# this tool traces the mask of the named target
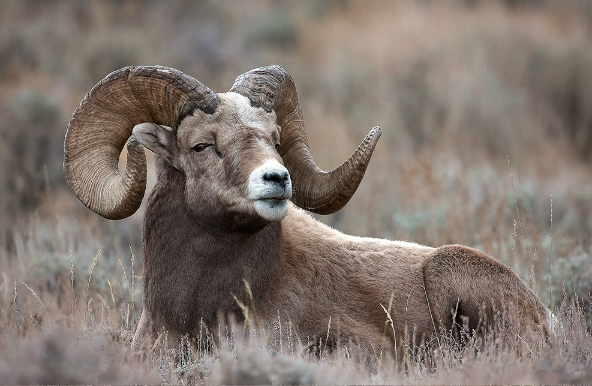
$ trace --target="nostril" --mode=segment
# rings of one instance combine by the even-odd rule
[[[270,172],[266,172],[263,176],[263,180],[266,181],[275,182],[280,184],[285,185],[286,183],[289,179],[289,173],[286,171],[279,172],[277,171],[272,171]]]

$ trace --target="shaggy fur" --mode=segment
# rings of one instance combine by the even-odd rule
[[[406,242],[347,236],[317,221],[306,212],[289,203],[288,214],[280,221],[268,221],[257,215],[248,199],[247,184],[252,171],[269,159],[282,160],[273,149],[278,135],[272,116],[261,109],[246,108],[239,97],[226,98],[220,93],[220,106],[212,116],[197,111],[182,122],[177,133],[162,131],[160,145],[150,144],[161,156],[156,160],[158,181],[148,200],[143,227],[144,274],[144,309],[134,341],[135,348],[164,329],[174,337],[197,334],[200,326],[216,327],[221,314],[242,321],[245,314],[238,303],[249,305],[258,324],[279,330],[279,323],[291,323],[303,342],[325,341],[325,345],[353,342],[369,348],[393,350],[394,346],[401,348],[403,342],[411,347],[428,342],[440,330],[471,331],[485,327],[495,319],[495,313],[510,304],[516,312],[512,319],[515,324],[546,333],[548,311],[532,291],[510,270],[495,260],[471,248],[456,245],[434,248]],[[212,140],[222,156],[208,149],[198,153],[191,150],[196,144]],[[386,308],[394,323],[393,329],[385,329]],[[134,130],[141,142],[147,143],[141,132]],[[252,300],[245,289],[245,281],[250,285]],[[230,126],[223,117],[234,117]]]

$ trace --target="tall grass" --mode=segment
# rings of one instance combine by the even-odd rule
[[[472,383],[589,383],[592,345],[590,310],[592,283],[592,184],[589,173],[592,148],[592,9],[587,1],[333,2],[207,2],[178,1],[171,3],[126,1],[115,3],[12,1],[0,2],[0,192],[0,379],[5,383]],[[129,347],[142,307],[140,224],[143,207],[129,219],[111,223],[88,212],[67,189],[61,170],[64,133],[69,117],[86,92],[107,73],[129,64],[160,64],[175,67],[193,76],[217,92],[227,90],[239,73],[273,62],[286,67],[296,81],[314,157],[327,170],[343,161],[373,125],[381,125],[385,130],[361,187],[345,209],[321,220],[347,233],[412,241],[435,246],[450,243],[468,244],[499,259],[522,277],[558,317],[558,335],[547,344],[534,345],[518,338],[507,348],[492,340],[484,347],[469,339],[463,349],[442,334],[437,350],[407,349],[397,362],[386,352],[372,369],[355,348],[312,354],[289,332],[278,350],[263,331],[244,333],[242,326],[223,326],[215,337],[205,335],[199,346],[175,352],[164,337],[142,357],[134,356]],[[155,182],[150,169],[149,187]]]
[[[130,350],[131,340],[140,311],[132,283],[130,251],[105,252],[98,246],[85,245],[68,251],[70,235],[83,238],[83,233],[69,228],[67,222],[27,235],[33,239],[12,262],[3,261],[0,283],[0,347],[2,351],[0,378],[9,383],[147,382],[224,384],[395,383],[489,383],[493,382],[548,383],[583,383],[591,381],[592,337],[589,327],[589,299],[562,293],[560,305],[553,310],[557,318],[556,335],[548,340],[528,340],[519,335],[513,340],[499,340],[494,332],[483,341],[471,336],[460,337],[463,345],[443,330],[432,349],[405,347],[401,358],[395,359],[395,353],[374,352],[369,363],[367,353],[347,344],[331,350],[310,351],[307,344],[293,334],[289,321],[277,320],[283,329],[278,341],[271,340],[274,334],[241,325],[220,325],[216,332],[202,330],[192,344],[186,341],[179,347],[170,347],[165,334],[139,357]],[[58,252],[65,252],[60,264],[50,264],[39,273],[34,256],[50,256]],[[45,231],[51,236],[43,241]],[[390,316],[385,312],[385,324]]]

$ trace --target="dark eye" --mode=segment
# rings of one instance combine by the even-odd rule
[[[276,144],[275,145],[275,149],[278,150],[280,148],[280,144],[278,143]]]
[[[210,144],[200,143],[193,147],[194,151],[198,152],[202,152],[204,150],[208,147],[211,146]]]

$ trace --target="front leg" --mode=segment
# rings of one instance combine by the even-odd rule
[[[151,349],[155,341],[155,336],[152,332],[152,324],[145,308],[142,312],[137,328],[132,341],[132,350],[136,353],[141,353],[147,349]]]
[[[133,352],[139,357],[143,359],[149,358],[152,354],[153,350],[165,349],[160,353],[165,353],[170,356],[176,364],[183,355],[187,355],[191,351],[197,352],[197,348],[194,342],[186,337],[185,338],[179,334],[174,332],[167,332],[164,328],[156,329],[155,324],[145,308],[142,312],[137,328],[133,338],[131,347]],[[185,342],[188,344],[181,344]]]

